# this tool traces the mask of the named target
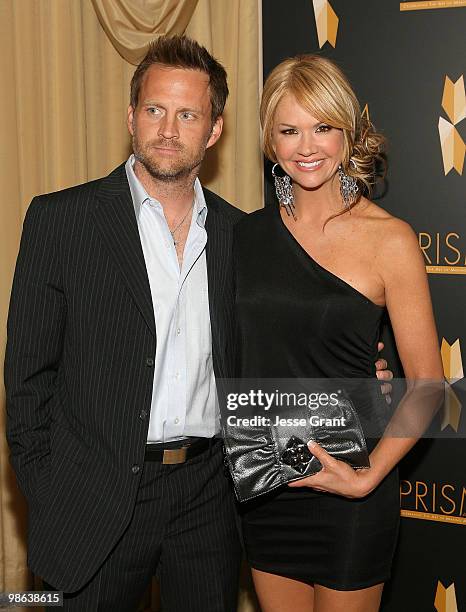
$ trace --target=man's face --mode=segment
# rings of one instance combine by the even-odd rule
[[[140,89],[137,108],[130,106],[128,110],[128,129],[132,136],[134,153],[136,158],[153,178],[167,182],[176,181],[187,177],[192,173],[197,176],[199,167],[205,154],[205,150],[216,142],[221,134],[223,122],[220,116],[212,126],[209,78],[206,73],[196,70],[169,67],[159,64],[154,64],[144,74]]]

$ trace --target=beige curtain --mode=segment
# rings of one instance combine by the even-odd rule
[[[0,211],[0,358],[3,363],[6,332],[5,326],[11,283],[24,214],[33,195],[60,189],[104,175],[126,158],[130,150],[125,118],[129,95],[129,84],[134,67],[126,60],[135,61],[150,38],[162,33],[186,32],[204,44],[226,66],[231,94],[225,114],[226,128],[221,140],[210,153],[202,175],[203,183],[244,210],[250,211],[262,206],[261,156],[259,152],[258,89],[259,10],[257,0],[190,0],[171,2],[167,0],[95,0],[95,7],[87,0],[0,0],[0,73],[2,77],[0,96],[0,187],[2,195]],[[4,435],[0,439],[0,585],[3,592],[32,587],[25,556],[25,505],[17,489],[9,463]],[[248,592],[242,589],[240,609],[245,612],[253,609]],[[0,383],[1,424],[4,429],[4,388]]]
[[[144,56],[148,41],[162,34],[183,34],[191,19],[198,0],[146,0],[142,2],[133,0],[92,0],[95,9],[99,19],[110,40],[122,57],[133,64],[137,64]]]
[[[208,48],[224,65],[229,76],[230,95],[225,110],[225,127],[221,139],[214,148],[208,150],[207,162],[200,178],[213,190],[245,211],[250,212],[263,206],[262,185],[262,155],[260,151],[259,88],[262,76],[259,79],[259,52],[262,42],[259,38],[259,27],[258,2],[254,0],[199,0],[192,19],[187,28],[186,33]]]

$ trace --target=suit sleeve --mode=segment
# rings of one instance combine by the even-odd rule
[[[15,470],[20,488],[31,504],[35,498],[35,485],[41,469],[46,465],[50,451],[50,431],[51,411],[61,362],[66,316],[66,303],[61,279],[57,245],[54,239],[56,216],[43,198],[34,198],[26,214],[13,283],[7,326],[7,341],[5,363],[5,383],[7,402],[7,438],[10,448],[12,465]]]

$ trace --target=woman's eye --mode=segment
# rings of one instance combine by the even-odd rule
[[[287,129],[281,130],[281,133],[287,135],[297,134],[297,131],[294,129],[291,128]]]
[[[333,128],[332,127],[326,124],[322,124],[316,129],[317,133],[324,133],[329,131]]]

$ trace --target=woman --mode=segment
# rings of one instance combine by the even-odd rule
[[[240,376],[244,378],[373,378],[381,316],[387,308],[406,378],[443,380],[442,366],[423,259],[413,229],[366,198],[374,179],[374,169],[383,157],[383,138],[362,115],[354,92],[339,68],[327,58],[308,55],[285,60],[273,70],[265,83],[261,108],[265,155],[275,163],[274,173],[280,207],[261,209],[238,224],[235,238]],[[256,589],[263,612],[303,611],[324,612],[370,612],[378,610],[384,582],[388,579],[397,536],[399,516],[399,492],[396,465],[415,443],[416,437],[383,438],[369,446],[371,468],[357,471],[316,444],[308,446],[324,467],[319,473],[294,482],[243,507],[243,533]]]

